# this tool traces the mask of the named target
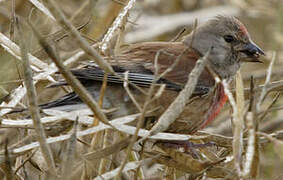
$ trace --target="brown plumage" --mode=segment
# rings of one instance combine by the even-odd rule
[[[158,80],[158,84],[166,84],[166,89],[160,97],[151,103],[149,109],[159,107],[158,111],[150,115],[157,118],[165,111],[178,94],[187,81],[188,75],[194,67],[197,60],[201,57],[212,47],[208,65],[211,69],[223,79],[229,79],[233,77],[240,67],[241,62],[245,60],[257,62],[259,55],[264,55],[263,51],[254,44],[251,39],[246,28],[240,21],[233,17],[218,16],[198,27],[195,31],[184,38],[182,42],[147,42],[130,45],[122,50],[120,54],[113,57],[105,57],[117,73],[121,75],[127,70],[129,73],[129,80],[135,84],[144,88],[148,88],[154,78],[155,70],[154,61],[157,56],[158,60],[158,74],[161,74],[169,68],[173,68],[168,73]],[[168,130],[169,132],[192,133],[208,124],[217,115],[227,99],[221,85],[216,85],[213,77],[206,68],[200,76],[192,98],[187,103],[187,105],[180,117],[172,124]],[[121,81],[114,76],[108,75],[108,87],[104,96],[104,108],[119,108],[116,112],[112,113],[112,117],[122,116],[138,112],[138,110],[132,102],[123,87],[123,81]],[[100,88],[104,73],[99,67],[93,65],[89,65],[81,69],[77,69],[72,71],[75,76],[80,80],[91,93],[97,101],[99,97]],[[42,108],[53,108],[59,107],[65,109],[69,106],[81,104],[79,97],[74,93],[71,93],[53,102],[41,105]],[[140,106],[143,106],[145,95],[133,87],[132,91]],[[156,53],[160,53],[158,57]],[[175,62],[175,66],[172,67]]]

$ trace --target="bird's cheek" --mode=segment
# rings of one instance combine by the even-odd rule
[[[229,57],[231,56],[231,48],[226,46],[225,47],[221,47],[215,48],[213,49],[213,53],[210,54],[215,57],[213,58],[215,59],[220,63],[225,63],[225,60]]]

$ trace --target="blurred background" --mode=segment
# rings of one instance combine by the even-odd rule
[[[251,76],[254,76],[256,85],[259,85],[264,83],[267,68],[272,57],[273,52],[275,52],[276,58],[271,81],[282,80],[283,72],[283,0],[277,0],[173,0],[137,0],[129,14],[125,27],[120,27],[121,31],[120,44],[123,46],[129,43],[133,43],[145,41],[169,41],[176,37],[178,33],[185,29],[184,35],[191,31],[195,18],[200,23],[217,15],[228,15],[238,17],[247,27],[253,40],[265,51],[266,55],[262,60],[265,63],[259,64],[244,64],[241,70],[247,88]],[[93,44],[100,41],[119,13],[122,8],[127,4],[127,0],[92,0],[90,4],[84,0],[61,0],[57,2],[66,15],[89,42]],[[36,39],[33,35],[26,22],[30,15],[31,20],[45,38],[59,50],[62,59],[66,59],[78,51],[78,47],[74,40],[70,37],[51,19],[37,9],[32,10],[33,6],[28,0],[15,0],[15,13],[24,27],[24,32],[27,38],[29,48],[29,52],[47,63],[51,62],[38,44]],[[14,58],[2,48],[0,48],[0,102],[9,100],[9,94],[23,82],[22,62]],[[275,152],[272,144],[268,144],[260,148],[261,156],[260,174],[259,179],[283,179],[283,159],[280,160]],[[17,30],[13,27],[13,23],[11,20],[13,16],[13,6],[11,0],[0,0],[0,31],[16,43],[18,44],[19,39]],[[270,112],[266,116],[260,123],[260,129],[265,132],[270,133],[283,129],[283,114],[280,110],[283,102],[281,97],[272,108],[278,108]],[[228,117],[230,111],[227,104],[227,113],[223,112],[207,131],[227,135],[232,135],[231,124]],[[65,92],[62,90],[45,89],[49,82],[42,80],[37,86],[39,101],[40,103],[47,102],[60,96]],[[275,96],[271,93],[265,100],[265,104],[268,104]],[[70,65],[70,67],[76,67],[79,62]],[[90,60],[82,56],[81,61]]]

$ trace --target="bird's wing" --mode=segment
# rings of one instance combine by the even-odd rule
[[[159,75],[167,71],[168,71],[163,77],[168,80],[172,82],[184,85],[187,81],[187,78],[189,74],[194,67],[197,60],[201,57],[199,53],[191,48],[187,48],[182,42],[165,42],[163,43],[159,42],[157,43],[153,42],[150,43],[144,43],[135,46],[126,52],[124,52],[124,56],[129,57],[130,61],[133,59],[137,59],[138,62],[142,58],[142,63],[141,64],[146,70],[150,70],[153,74],[157,71]],[[155,61],[157,61],[157,70],[156,68]]]
[[[121,71],[117,71],[117,68],[114,67],[114,71],[116,69],[116,74],[119,76],[113,75],[108,75],[107,78],[107,82],[109,83],[122,84],[124,83],[123,79],[125,79],[126,75],[126,71],[127,73],[127,80],[136,85],[143,87],[149,87],[155,79],[154,75],[150,72],[144,73],[133,72],[125,70]],[[87,66],[86,68],[80,69],[76,69],[72,70],[72,72],[84,85],[91,84],[89,81],[103,81],[104,77],[105,74],[103,70],[96,66]],[[171,82],[165,79],[162,78],[157,81],[158,84],[166,84],[166,88],[172,90],[179,91],[181,90],[183,86]],[[62,83],[57,84],[62,86]]]
[[[68,105],[80,104],[81,102],[81,101],[79,97],[75,92],[71,92],[60,98],[54,101],[39,105],[40,108],[45,109],[57,107],[62,107]],[[27,108],[22,108],[20,109],[16,109],[9,112],[9,114],[24,112],[25,111],[29,109]],[[60,86],[58,85],[57,85],[55,86]]]
[[[80,102],[79,100],[79,96],[74,92],[72,92],[54,101],[46,103],[47,104],[42,104],[39,106],[43,109],[51,108],[54,107],[67,105],[76,104]]]
[[[159,79],[156,83],[166,84],[166,88],[177,91],[181,90],[187,81],[188,76],[200,56],[200,54],[192,49],[188,48],[180,42],[149,42],[147,43],[141,43],[133,45],[122,51],[120,55],[115,56],[115,58],[108,58],[107,60],[112,66],[114,70],[120,77],[124,77],[126,72],[128,72],[128,80],[137,85],[143,87],[149,87],[155,78],[155,59],[158,58],[158,75],[162,74],[170,68],[173,68]],[[71,70],[72,72],[83,84],[87,86],[91,80],[98,81],[103,81],[104,71],[94,64],[89,64],[83,68]],[[206,94],[214,84],[214,80],[210,74],[206,71],[204,71],[199,78],[200,80],[195,90],[196,95]],[[124,81],[116,76],[112,75],[108,75],[107,80],[110,83],[122,84]],[[64,85],[64,83],[60,83],[51,86]]]
[[[121,66],[125,67],[131,71],[134,71],[142,73],[146,73],[155,74],[156,69],[155,62],[156,60],[159,67],[157,71],[159,75],[167,71],[167,73],[161,78],[164,80],[176,84],[180,84],[182,87],[187,82],[189,73],[191,72],[195,65],[197,61],[201,56],[195,49],[189,48],[181,42],[149,42],[145,43],[140,43],[127,48],[126,50],[121,53],[121,55],[116,57],[115,62],[121,63]],[[205,69],[200,76],[197,86],[210,87],[214,86],[214,79],[212,75]]]

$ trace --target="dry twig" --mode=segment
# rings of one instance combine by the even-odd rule
[[[48,6],[50,11],[51,11],[58,22],[59,23],[69,32],[70,32],[73,37],[77,40],[80,46],[86,53],[87,54],[93,57],[94,57],[94,61],[104,70],[108,73],[114,73],[113,69],[112,68],[98,53],[98,52],[89,45],[88,42],[81,37],[80,34],[76,28],[72,25],[70,21],[69,22],[63,13],[60,9],[58,5],[52,0],[45,0],[46,5]]]
[[[18,23],[16,23],[21,38],[21,53],[23,62],[24,70],[24,75],[25,85],[27,90],[27,94],[29,103],[29,108],[33,122],[33,126],[34,126],[37,137],[38,143],[39,141],[41,151],[45,160],[47,164],[50,169],[49,170],[52,174],[56,174],[55,162],[54,161],[52,153],[50,148],[46,142],[46,137],[44,129],[42,124],[40,121],[40,116],[38,107],[37,102],[35,89],[32,77],[32,71],[31,71],[29,62],[28,57],[27,48],[24,40],[24,36],[20,27]]]
[[[107,117],[105,115],[101,110],[98,105],[87,90],[85,89],[78,79],[74,77],[74,75],[69,71],[71,70],[67,69],[61,61],[57,54],[53,49],[45,40],[39,33],[31,23],[29,23],[32,28],[32,29],[39,41],[39,42],[46,52],[50,57],[56,65],[66,80],[67,82],[80,97],[84,103],[88,105],[88,106],[99,119],[102,122],[111,126],[112,126],[108,121]]]
[[[229,85],[226,80],[222,80],[223,88],[224,86],[224,91],[228,98],[233,110],[233,113],[232,118],[234,126],[233,139],[233,155],[235,163],[235,167],[239,176],[241,176],[242,172],[241,165],[241,156],[243,144],[242,145],[243,133],[243,124],[242,122],[238,120],[238,112],[237,105],[233,96],[230,90],[229,89]]]
[[[124,88],[132,101],[136,107],[139,111],[140,112],[142,112],[142,109],[138,102],[136,100],[134,96],[131,92],[128,86],[128,82],[127,81],[123,81],[125,82],[123,84]],[[125,77],[125,80],[129,80],[128,79],[128,71],[124,73]]]
[[[259,112],[260,112],[260,107],[262,103],[262,101],[263,101],[268,89],[267,88],[268,84],[269,86],[271,75],[272,75],[272,71],[273,65],[275,61],[276,57],[276,53],[274,52],[272,56],[272,59],[267,70],[267,73],[265,82],[263,87],[258,101],[257,102],[256,107],[256,111]]]
[[[123,173],[124,172],[131,170],[136,169],[141,166],[147,163],[151,162],[152,159],[150,158],[148,158],[140,161],[130,162],[125,165],[123,169]],[[93,179],[96,180],[104,180],[111,179],[118,175],[118,174],[120,171],[121,167],[119,167],[102,175],[95,178]]]
[[[183,89],[176,98],[167,109],[161,116],[158,121],[150,131],[151,132],[147,135],[150,136],[156,134],[165,130],[169,127],[182,112],[188,100],[192,94],[194,90],[199,76],[203,70],[207,61],[209,55],[211,51],[211,48],[204,56],[198,60],[194,68],[188,77],[188,81]]]
[[[255,101],[254,95],[255,97],[254,89],[254,85],[253,78],[251,78],[251,82],[250,89],[251,89],[250,96],[250,103],[248,111],[246,117],[246,125],[248,133],[247,141],[247,146],[245,156],[245,160],[243,164],[243,177],[247,178],[252,177],[252,178],[256,178],[258,168],[259,164],[259,148],[258,139],[256,135],[257,127],[255,120],[257,117],[257,113],[255,117]]]
[[[61,176],[62,180],[68,180],[74,167],[73,165],[74,165],[73,161],[75,160],[76,149],[77,133],[77,127],[78,121],[76,120],[73,128],[73,132],[71,136],[70,137],[65,153],[65,157],[62,164],[62,171]]]
[[[107,50],[109,43],[113,36],[116,31],[124,21],[129,11],[133,6],[136,1],[137,0],[130,0],[126,6],[124,7],[122,11],[118,16],[113,23],[112,27],[109,28],[102,41],[102,43],[101,48],[104,53]]]
[[[56,20],[52,15],[48,9],[40,2],[37,0],[29,0],[32,4],[45,14],[50,18],[55,21]]]
[[[233,126],[234,124],[233,131],[233,152],[235,165],[239,176],[241,176],[242,170],[241,161],[242,163],[242,155],[241,157],[243,150],[243,134],[245,125],[244,122],[244,109],[245,105],[244,92],[244,88],[242,76],[240,71],[238,71],[236,75],[236,100],[237,104],[236,105],[237,111],[234,113],[236,113],[236,117],[233,117]],[[234,108],[233,111],[235,110]]]
[[[154,91],[154,85],[157,80],[158,76],[158,67],[157,63],[160,53],[160,51],[158,51],[155,56],[154,62],[155,70],[155,78],[150,86],[149,90],[146,97],[145,96],[145,101],[141,110],[141,115],[138,120],[137,127],[135,131],[134,135],[131,139],[131,141],[127,150],[125,159],[124,159],[116,176],[115,177],[116,180],[120,179],[121,174],[127,162],[128,158],[130,155],[135,142],[136,142],[139,132],[141,128],[144,123],[145,114],[150,103],[151,103],[151,99],[153,95]],[[124,74],[127,75],[127,74],[128,73]],[[134,99],[133,99],[134,101],[136,100]]]

